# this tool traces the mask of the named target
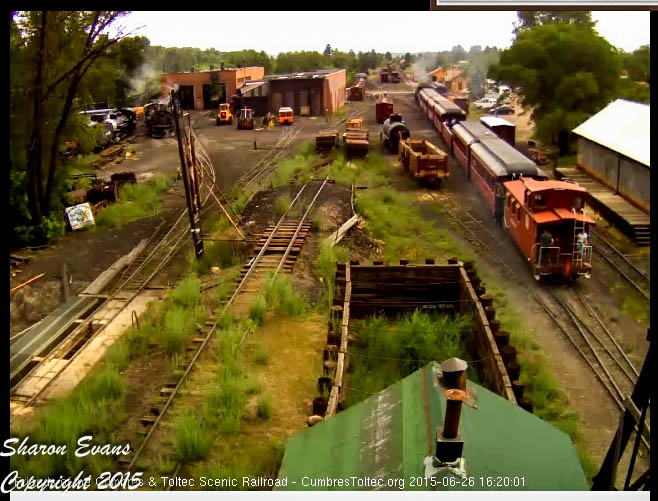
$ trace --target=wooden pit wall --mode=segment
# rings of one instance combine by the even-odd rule
[[[344,373],[349,364],[348,347],[355,340],[349,333],[349,319],[362,318],[384,310],[385,314],[397,314],[419,308],[449,310],[472,313],[476,321],[476,352],[481,362],[477,365],[480,376],[488,387],[513,403],[517,403],[508,372],[496,342],[494,334],[498,332],[499,323],[495,319],[495,311],[491,305],[492,298],[485,294],[485,289],[470,267],[467,273],[462,263],[455,260],[446,265],[435,265],[433,260],[427,260],[425,265],[409,265],[407,260],[400,260],[400,266],[386,266],[380,261],[374,261],[372,265],[360,265],[357,261],[337,265],[334,299],[331,313],[341,331],[334,330],[334,321],[329,320],[327,344],[323,353],[323,377],[326,385],[330,380],[331,388],[324,417],[331,417],[339,411],[344,398]],[[510,367],[518,373],[517,360],[510,360]],[[472,276],[477,282],[477,286],[472,285]]]

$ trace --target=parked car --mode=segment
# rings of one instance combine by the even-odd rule
[[[473,104],[477,109],[481,109],[486,110],[491,108],[495,106],[497,101],[495,98],[483,98],[479,100],[474,102]]]
[[[513,107],[504,105],[496,108],[490,109],[489,112],[494,115],[513,115],[515,112]]]

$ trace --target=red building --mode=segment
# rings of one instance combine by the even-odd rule
[[[195,72],[175,73],[164,73],[161,77],[161,93],[167,96],[173,87],[178,86],[182,108],[198,110],[205,109],[216,109],[220,103],[229,102],[234,93],[248,81],[263,79],[265,73],[264,66],[252,66],[240,68],[228,68]]]

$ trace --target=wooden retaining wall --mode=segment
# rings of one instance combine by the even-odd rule
[[[348,355],[350,346],[355,340],[349,330],[350,319],[362,318],[381,312],[391,316],[420,309],[471,313],[475,319],[477,365],[480,377],[489,388],[516,405],[517,400],[511,380],[518,379],[518,365],[516,361],[516,351],[508,345],[509,334],[499,332],[491,297],[473,270],[471,263],[464,264],[452,258],[448,264],[437,265],[429,258],[425,264],[409,264],[407,260],[400,260],[400,265],[385,265],[380,261],[374,261],[372,265],[361,264],[357,261],[337,265],[334,298],[328,328],[327,344],[323,353],[323,375],[318,380],[318,388],[330,389],[328,398],[317,397],[314,401],[314,413],[328,418],[336,414],[341,408],[345,393],[345,372],[350,362]]]

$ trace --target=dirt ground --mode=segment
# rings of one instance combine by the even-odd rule
[[[389,154],[391,173],[396,189],[416,194],[422,214],[429,220],[452,234],[454,241],[476,256],[477,267],[506,291],[510,303],[523,313],[525,325],[531,326],[536,339],[547,353],[553,364],[556,376],[567,393],[570,406],[580,414],[583,424],[583,440],[590,455],[596,461],[600,461],[607,450],[618,423],[619,409],[610,399],[609,395],[569,342],[557,329],[538,305],[524,309],[522,305],[528,305],[527,297],[518,283],[506,276],[502,269],[488,253],[480,252],[467,241],[462,232],[451,226],[450,222],[427,205],[435,202],[425,196],[428,190],[420,187],[400,169],[394,167],[395,155]],[[441,189],[448,191],[480,221],[490,222],[489,228],[496,238],[487,243],[524,282],[527,287],[542,287],[532,279],[527,262],[500,226],[496,224],[481,200],[479,195],[453,157],[449,156],[450,176]],[[646,351],[646,328],[622,312],[619,300],[609,294],[596,278],[581,283],[589,302],[607,321],[618,341],[628,350],[631,358],[639,364]],[[411,138],[425,139],[447,151],[447,147],[411,96],[404,99],[394,99],[394,112],[401,113],[411,132]],[[378,131],[380,126],[374,121],[374,113],[367,118],[367,128]],[[593,274],[610,272],[601,268]]]

